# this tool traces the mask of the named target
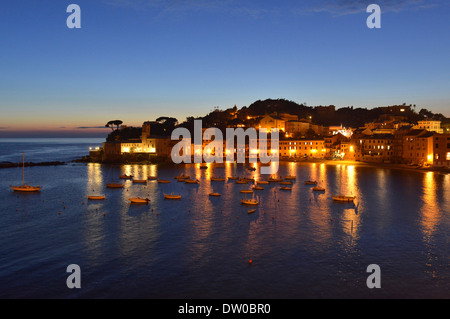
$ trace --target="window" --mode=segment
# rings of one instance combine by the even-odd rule
[[[447,152],[446,155],[446,160],[449,161],[450,161],[450,152]]]

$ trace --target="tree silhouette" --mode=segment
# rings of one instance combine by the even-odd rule
[[[121,120],[112,120],[106,123],[105,127],[110,127],[114,132],[114,126],[116,126],[116,130],[118,130],[120,125],[123,123]]]

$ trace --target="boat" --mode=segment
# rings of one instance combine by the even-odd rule
[[[356,197],[354,196],[343,195],[342,192],[342,166],[341,168],[340,175],[341,173],[339,188],[339,195],[333,195],[332,197],[333,201],[340,202],[353,202]]]
[[[124,186],[124,184],[122,183],[114,182],[110,182],[112,183],[107,183],[106,186],[108,188],[123,188]]]
[[[252,189],[257,190],[262,190],[265,188],[256,185],[252,187],[254,188]]]
[[[286,180],[296,180],[296,176],[291,175],[285,176],[284,180],[285,179]]]
[[[240,193],[253,193],[253,190],[240,190]]]
[[[158,179],[158,183],[170,183],[170,180],[166,180]]]
[[[123,175],[120,175],[119,178],[122,179],[130,179],[134,176],[130,175],[125,175],[127,174]]]
[[[316,186],[311,189],[314,191],[325,191],[325,188],[320,186]]]
[[[241,178],[244,180],[248,182],[253,182],[256,180],[254,178],[250,178],[244,177],[246,178]]]
[[[143,179],[145,180],[141,180],[133,179],[132,182],[135,183],[147,183],[147,180]]]
[[[255,199],[241,199],[241,204],[246,205],[252,205],[252,206],[256,205],[260,204],[258,203],[260,202]]]
[[[290,181],[283,181],[281,182],[280,183],[280,184],[285,185],[292,185],[292,182]]]
[[[277,177],[273,178],[272,177],[268,179],[268,182],[281,182],[284,180],[281,178],[275,178]]]
[[[225,178],[211,177],[211,181],[225,181]]]
[[[89,195],[87,196],[89,200],[102,200],[106,199],[105,195]]]
[[[265,184],[269,184],[269,181],[256,181],[256,184],[262,184],[260,185]]]
[[[155,176],[148,176],[148,180],[156,180],[159,179]]]
[[[188,184],[199,184],[199,180],[198,179],[192,180],[194,179],[185,179],[184,182]]]
[[[165,199],[181,199],[181,195],[180,194],[176,195],[172,193],[170,194],[164,194]]]
[[[178,180],[183,179],[187,179],[191,177],[183,174],[173,177],[176,179],[180,179]]]
[[[222,195],[219,193],[215,193],[213,192],[208,195],[211,196],[218,197]]]
[[[316,182],[318,181],[308,180],[303,182],[307,185],[315,185],[318,183]]]
[[[238,180],[238,177],[232,176],[231,176],[227,178],[229,179],[227,180]]]
[[[201,166],[200,164],[200,169],[207,169],[208,168],[207,164],[202,164]]]
[[[146,205],[149,201],[149,199],[147,198],[135,197],[137,198],[129,198],[129,199],[131,203],[143,204],[145,203]]]
[[[245,179],[240,178],[234,182],[237,184],[246,184],[249,182]]]
[[[252,214],[252,213],[256,212],[256,209],[252,209],[248,211],[248,214]]]
[[[23,184],[21,185],[15,185],[17,186],[12,185],[9,187],[15,191],[20,192],[39,192],[41,188],[38,184],[38,186],[33,186],[25,184],[24,178],[24,174],[25,170],[24,169],[25,165],[24,158],[24,152],[23,155]]]
[[[343,202],[353,202],[356,197],[354,196],[339,195],[336,195],[332,196],[332,197],[334,201]]]
[[[293,189],[290,187],[281,187],[280,190],[288,190],[289,191]]]

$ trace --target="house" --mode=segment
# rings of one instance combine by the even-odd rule
[[[450,134],[435,134],[433,137],[433,165],[436,167],[443,167],[450,168]]]

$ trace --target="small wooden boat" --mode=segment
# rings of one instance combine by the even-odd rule
[[[296,180],[296,176],[291,175],[285,176],[284,180],[285,179],[286,180]]]
[[[311,189],[314,191],[325,191],[325,188],[318,186],[316,186]]]
[[[256,184],[262,184],[260,185],[265,184],[269,184],[269,181],[256,181]]]
[[[148,180],[156,180],[159,179],[155,176],[148,176]]]
[[[180,194],[176,195],[172,193],[170,194],[164,194],[165,199],[181,199],[181,195]]]
[[[281,182],[284,180],[281,178],[269,178],[268,181],[271,182]]]
[[[183,174],[173,177],[176,179],[180,179],[178,180],[183,179],[187,179],[191,177]]]
[[[192,180],[194,179],[187,179],[183,181],[188,184],[199,184],[199,180],[198,179]]]
[[[315,185],[318,183],[316,182],[318,181],[308,180],[303,182],[307,185]]]
[[[282,185],[292,185],[292,182],[290,181],[283,181],[279,183]]]
[[[240,178],[234,182],[237,184],[246,184],[249,182],[247,180]]]
[[[252,209],[248,211],[248,214],[251,214],[256,212],[256,209]]]
[[[240,190],[240,193],[253,193],[253,190]]]
[[[107,183],[106,186],[108,188],[123,188],[124,186],[124,184],[123,183],[111,182],[112,183]]]
[[[238,177],[231,176],[227,178],[229,179],[227,180],[238,180]]]
[[[246,177],[242,179],[248,182],[253,182],[256,180],[253,178],[249,178]]]
[[[211,177],[211,181],[225,181],[225,178]]]
[[[334,201],[341,202],[353,202],[356,197],[354,196],[338,195],[334,195],[336,196],[332,196],[332,198]]]
[[[122,179],[130,179],[134,176],[130,175],[120,175],[119,178]]]
[[[212,192],[214,193],[210,193],[209,196],[218,197],[222,195],[220,193],[216,193]]]
[[[253,186],[253,189],[256,190],[262,190],[265,188],[258,186],[254,185],[256,186]]]
[[[132,182],[135,183],[147,183],[147,180],[146,179],[142,180],[133,179]]]
[[[158,179],[158,183],[170,183],[170,180],[166,180]]]
[[[250,205],[252,206],[260,204],[258,203],[260,202],[255,199],[241,199],[241,204],[246,205]]]
[[[105,195],[89,195],[87,196],[89,200],[102,200],[106,199]]]
[[[293,189],[290,187],[281,187],[280,190],[285,190],[289,191]]]
[[[129,198],[129,199],[131,203],[142,204],[146,204],[150,201],[149,200],[148,198],[135,197],[137,198]]]

